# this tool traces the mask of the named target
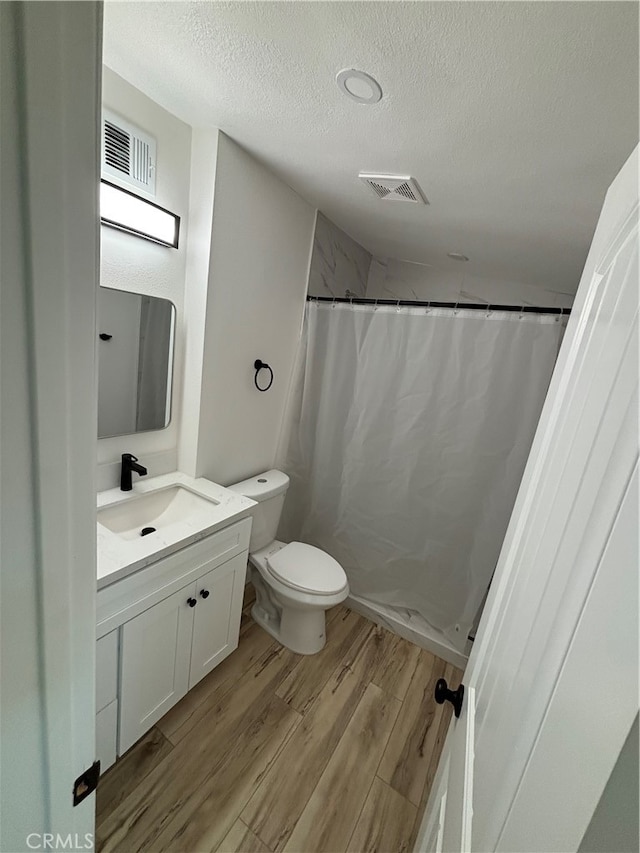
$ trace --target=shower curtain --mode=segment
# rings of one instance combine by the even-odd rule
[[[344,566],[353,593],[368,600],[415,610],[462,650],[494,570],[561,341],[563,324],[556,316],[482,311],[308,303],[307,307],[301,351],[292,388],[279,462],[292,479],[279,535],[287,541],[300,540],[324,549]]]

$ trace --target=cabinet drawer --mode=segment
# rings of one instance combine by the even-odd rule
[[[118,701],[114,700],[96,715],[96,757],[101,763],[101,773],[103,773],[116,761]]]
[[[96,647],[96,711],[100,712],[117,697],[118,657],[118,629],[98,639]]]

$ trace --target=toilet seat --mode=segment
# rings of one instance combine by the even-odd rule
[[[267,567],[276,579],[290,588],[313,594],[330,595],[342,591],[348,582],[343,567],[327,553],[313,546],[298,542],[292,542],[266,558]]]

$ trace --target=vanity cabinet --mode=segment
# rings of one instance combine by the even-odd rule
[[[118,752],[122,754],[150,729],[160,718],[237,646],[246,568],[246,557],[242,555],[208,572],[123,625],[121,635],[120,721]]]
[[[198,682],[237,647],[246,572],[251,519],[243,519],[216,533],[99,590],[97,600],[98,626],[97,668],[97,750],[103,770],[128,749]]]

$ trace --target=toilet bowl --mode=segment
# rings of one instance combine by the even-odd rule
[[[347,576],[339,563],[321,549],[300,542],[284,543],[275,538],[289,482],[287,475],[277,470],[272,470],[228,487],[258,503],[254,513],[249,550],[249,562],[252,581],[256,591],[256,601],[252,609],[253,619],[286,647],[299,654],[315,654],[326,644],[325,611],[341,602],[349,595]]]

